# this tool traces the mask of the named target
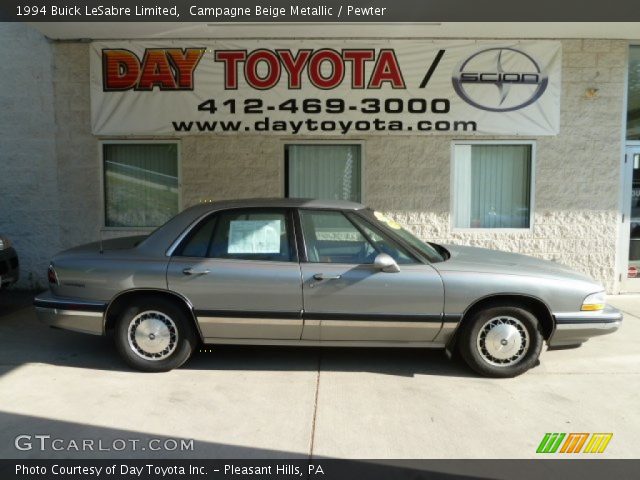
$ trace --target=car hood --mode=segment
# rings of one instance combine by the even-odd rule
[[[552,261],[544,260],[520,254],[482,248],[456,245],[443,245],[449,252],[451,257],[443,262],[432,264],[439,272],[456,271],[503,274],[583,281],[597,285],[601,288],[594,280],[563,265]]]

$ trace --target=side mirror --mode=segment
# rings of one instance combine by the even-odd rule
[[[385,253],[380,253],[375,257],[374,262],[374,266],[378,269],[384,272],[391,273],[396,273],[400,271],[399,267],[395,260],[389,255]]]

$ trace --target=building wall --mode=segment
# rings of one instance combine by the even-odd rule
[[[0,234],[8,236],[13,242],[21,262],[21,286],[34,287],[45,284],[46,270],[50,257],[60,249],[59,228],[58,166],[55,148],[55,122],[53,101],[52,46],[40,33],[21,23],[0,23],[0,131]]]
[[[56,153],[60,178],[64,179],[60,186],[59,197],[61,208],[59,219],[60,225],[60,243],[64,249],[78,244],[97,240],[100,234],[102,219],[102,204],[101,193],[102,177],[99,161],[98,139],[91,134],[90,101],[89,43],[54,43],[54,103],[56,115]]]
[[[381,136],[357,137],[364,142],[364,202],[395,217],[423,238],[519,252],[562,262],[599,280],[612,292],[615,288],[615,262],[619,208],[618,203],[622,132],[625,64],[627,60],[627,42],[615,40],[563,40],[561,130],[559,136],[534,138],[537,143],[534,228],[524,232],[453,232],[450,226],[450,197],[451,141],[466,138],[447,136]],[[89,69],[89,45],[80,43],[53,43],[57,152],[59,175],[65,179],[60,189],[60,246],[65,247],[103,237],[131,233],[127,231],[101,231],[102,207],[98,140],[90,134]],[[208,198],[213,200],[261,196],[282,196],[284,189],[284,145],[287,140],[276,136],[244,136],[238,137],[192,136],[181,139],[183,208]],[[586,99],[585,90],[591,87],[599,88],[598,98]],[[303,138],[291,137],[292,142]]]

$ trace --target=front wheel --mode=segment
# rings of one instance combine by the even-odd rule
[[[170,301],[159,298],[149,298],[140,300],[124,311],[118,320],[115,331],[115,340],[117,349],[127,364],[136,369],[149,372],[163,372],[179,367],[188,360],[197,344],[197,338],[191,325],[183,311]]]
[[[536,317],[530,312],[520,307],[493,307],[475,313],[462,327],[461,334],[458,344],[459,351],[468,365],[477,372],[485,376],[500,378],[513,377],[521,374],[536,365],[544,341]]]

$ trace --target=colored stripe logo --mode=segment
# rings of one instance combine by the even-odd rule
[[[585,453],[594,454],[603,453],[607,447],[614,433],[545,433],[545,434],[535,453],[550,454],[559,453],[568,454]]]

